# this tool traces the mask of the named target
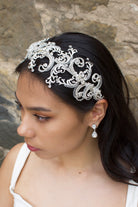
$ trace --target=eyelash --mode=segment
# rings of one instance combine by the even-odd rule
[[[17,105],[18,109],[21,109],[22,107],[22,106],[18,100],[15,100],[15,102]]]
[[[36,114],[33,115],[37,118],[37,120],[41,122],[47,121],[51,118],[50,117],[40,116]]]

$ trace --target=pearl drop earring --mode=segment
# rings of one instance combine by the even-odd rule
[[[92,126],[93,131],[92,134],[92,138],[97,138],[98,135],[96,131],[96,125],[94,123]]]

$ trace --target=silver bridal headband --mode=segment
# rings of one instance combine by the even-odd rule
[[[45,82],[50,89],[54,83],[61,85],[68,88],[73,88],[73,95],[77,101],[88,100],[92,99],[92,98],[97,101],[103,98],[102,94],[100,89],[102,84],[102,76],[97,73],[92,73],[93,63],[89,61],[87,57],[85,61],[82,57],[72,57],[75,56],[73,55],[78,53],[79,52],[70,45],[69,46],[66,52],[61,49],[61,47],[56,45],[55,42],[47,42],[47,38],[43,40],[39,41],[31,44],[29,48],[27,50],[26,58],[30,60],[28,67],[31,71],[31,72],[35,72],[36,62],[39,59],[47,58],[48,59],[48,63],[44,62],[46,63],[39,64],[38,69],[39,72],[42,73],[49,71],[50,71],[50,73],[49,77],[45,79]],[[60,75],[65,73],[65,71],[69,73],[71,77],[66,80]],[[78,73],[75,69],[76,66],[82,70]],[[91,82],[87,81],[91,78]]]

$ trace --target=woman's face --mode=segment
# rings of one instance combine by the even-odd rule
[[[72,107],[62,102],[60,98],[53,93],[47,86],[42,83],[34,76],[29,72],[23,72],[20,76],[18,80],[17,89],[16,93],[17,99],[21,108],[21,123],[17,130],[18,134],[24,137],[26,143],[34,148],[32,148],[39,157],[44,158],[50,158],[62,155],[77,149],[84,143],[87,136],[88,130],[88,126],[85,115],[78,112]],[[40,149],[35,151],[35,148]]]

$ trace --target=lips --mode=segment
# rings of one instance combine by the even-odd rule
[[[39,151],[41,149],[39,149],[27,144],[28,149],[31,151],[36,152],[34,151]]]

